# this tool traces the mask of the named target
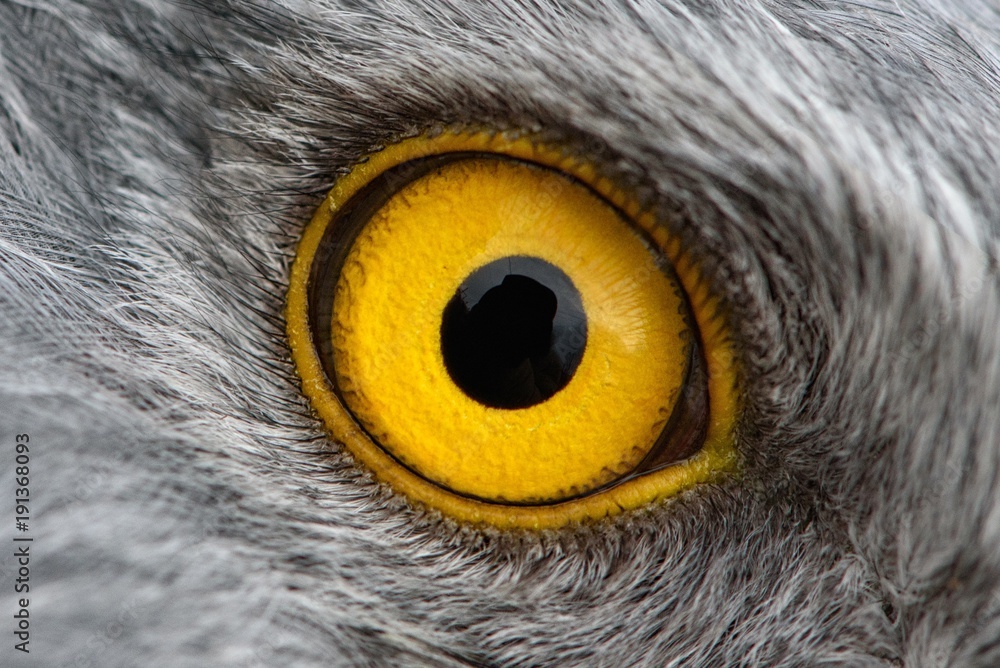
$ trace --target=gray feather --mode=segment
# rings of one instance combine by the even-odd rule
[[[1000,227],[1000,11],[992,2],[688,1],[299,1],[8,0],[0,3],[0,447],[6,545],[12,545],[13,435],[31,434],[33,514],[30,656],[12,649],[14,549],[3,547],[3,664],[50,666],[471,666],[1000,665],[1000,287],[996,268]],[[376,483],[328,438],[299,390],[283,333],[283,296],[297,236],[334,178],[365,154],[405,136],[455,125],[532,131],[590,157],[608,174],[637,189],[701,258],[735,333],[744,375],[743,475],[606,523],[538,534],[476,531],[423,511]]]

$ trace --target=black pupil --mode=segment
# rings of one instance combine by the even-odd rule
[[[454,382],[469,396],[487,406],[510,409],[524,408],[543,402],[565,387],[575,372],[586,346],[587,324],[579,294],[572,282],[560,269],[541,259],[522,256],[509,256],[480,267],[467,277],[448,304],[443,314],[441,331],[442,351],[446,367]]]

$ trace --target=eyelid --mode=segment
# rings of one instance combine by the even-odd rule
[[[483,133],[447,132],[436,136],[407,139],[373,155],[337,182],[304,232],[296,260],[293,265],[286,312],[290,345],[307,395],[335,437],[391,487],[428,506],[460,520],[506,528],[553,528],[570,522],[603,517],[671,496],[700,482],[710,481],[736,470],[737,462],[733,442],[733,427],[737,410],[735,361],[718,308],[720,302],[712,296],[695,265],[668,230],[609,179],[601,177],[594,165],[528,137]],[[548,506],[507,506],[461,497],[440,488],[401,466],[369,438],[331,390],[314,346],[308,318],[310,273],[326,229],[338,211],[368,184],[398,165],[438,154],[481,152],[507,156],[555,169],[582,181],[625,214],[652,239],[672,263],[696,313],[697,324],[705,346],[711,409],[706,440],[701,450],[687,460],[627,480],[592,495]]]

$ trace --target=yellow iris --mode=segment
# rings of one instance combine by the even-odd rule
[[[436,138],[407,140],[373,156],[338,183],[305,232],[293,270],[287,314],[290,340],[304,390],[334,435],[383,480],[411,498],[459,519],[508,527],[546,527],[608,515],[665,497],[734,467],[735,378],[732,356],[711,300],[690,263],[664,229],[587,166],[526,140],[481,134],[445,134]],[[471,277],[493,265],[526,266],[528,261],[551,268],[571,285],[561,293],[543,277],[520,279],[565,308],[568,292],[577,296],[585,323],[576,330],[553,328],[551,311],[544,318],[544,337],[559,338],[580,349],[571,366],[543,346],[510,367],[509,379],[548,389],[517,405],[487,401],[464,385],[450,366],[444,313],[458,303],[464,316],[488,307],[462,304]],[[561,379],[557,387],[545,379],[552,372]],[[507,289],[498,283],[487,295]],[[506,315],[490,327],[504,327]]]
[[[587,492],[632,471],[652,448],[669,417],[683,379],[687,358],[683,337],[687,329],[677,291],[634,229],[619,218],[614,209],[588,189],[553,172],[514,162],[483,158],[452,163],[406,186],[378,211],[355,241],[336,286],[333,334],[336,381],[351,411],[386,450],[414,471],[454,492],[487,500],[515,502],[553,501]],[[589,329],[585,354],[568,385],[540,405],[514,410],[489,407],[468,396],[450,377],[444,365],[440,333],[442,313],[464,278],[486,263],[512,255],[541,258],[563,270],[579,289]]]

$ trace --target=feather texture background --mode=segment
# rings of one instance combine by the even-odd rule
[[[834,665],[993,666],[1000,664],[1000,309],[996,260],[1000,213],[1000,10],[991,2],[664,2],[255,1],[203,2],[6,0],[0,6],[0,397],[4,498],[13,499],[13,435],[31,434],[33,531],[30,656],[3,647],[4,664],[49,666],[322,665]],[[300,393],[284,340],[282,310],[288,267],[298,234],[336,175],[370,151],[404,136],[454,125],[533,131],[578,150],[644,194],[701,259],[716,291],[726,299],[744,370],[746,414],[741,427],[742,477],[600,525],[544,534],[476,532],[409,507],[335,451]],[[3,612],[15,610],[13,550],[3,550]]]

